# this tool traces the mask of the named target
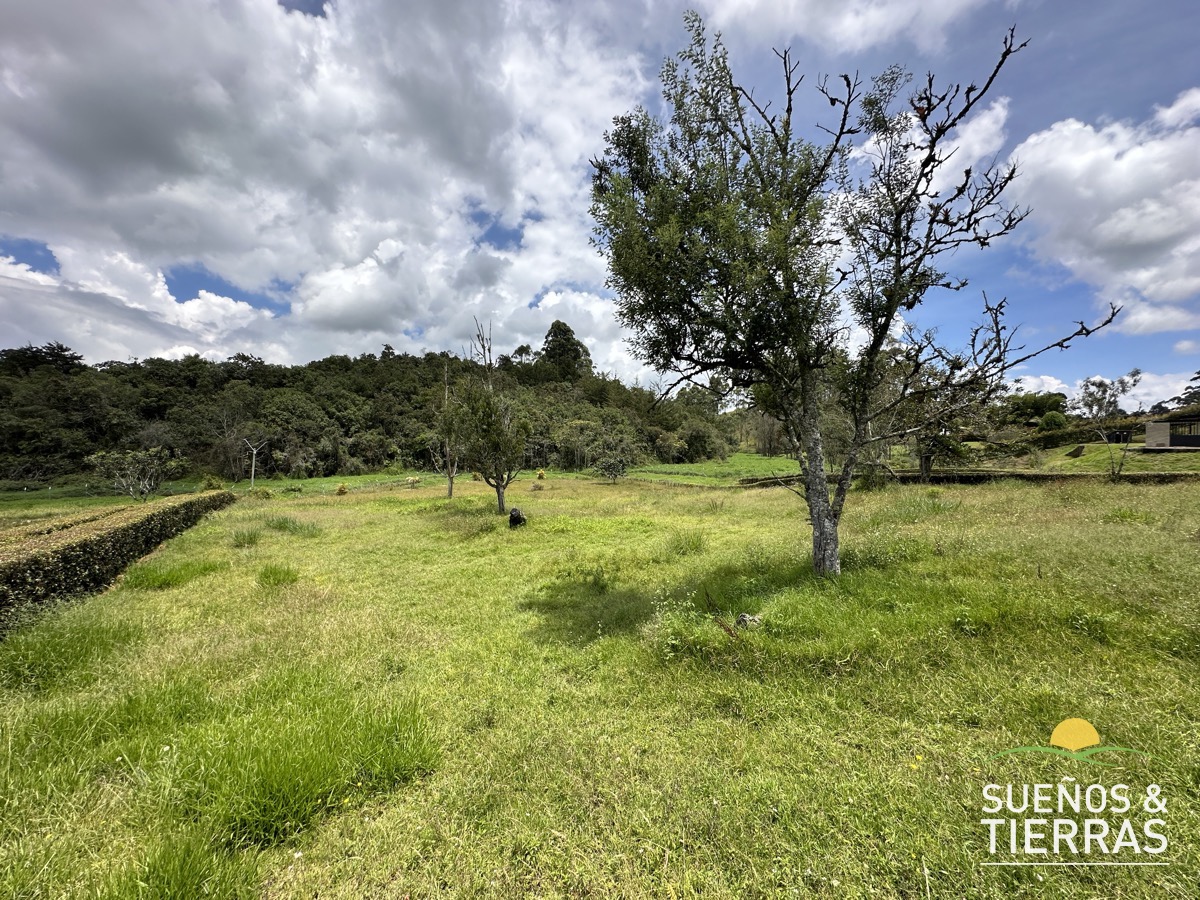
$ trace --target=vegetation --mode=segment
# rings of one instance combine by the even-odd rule
[[[451,503],[437,484],[412,490],[354,480],[346,498],[316,489],[228,507],[172,541],[101,596],[41,612],[0,642],[0,894],[7,896],[433,896],[729,897],[1191,897],[1197,865],[1196,735],[1184,712],[1200,705],[1194,574],[1200,561],[1200,485],[992,485],[963,488],[895,487],[859,496],[844,520],[844,574],[817,579],[793,542],[804,516],[785,491],[726,491],[552,477],[547,490],[521,498],[530,524],[511,533],[496,517],[489,487],[468,481]],[[1045,740],[1067,716],[1086,717],[1110,744],[1137,748],[1104,777],[1162,786],[1169,802],[1170,868],[985,870],[986,832],[979,824],[983,783],[1096,777],[1083,764],[993,755]],[[741,612],[762,616],[758,628],[725,630]],[[258,529],[255,546],[232,549],[232,534]],[[319,541],[298,533],[290,523],[319,529]]]
[[[217,364],[196,356],[84,365],[80,356],[61,344],[0,350],[0,491],[71,486],[96,493],[113,489],[116,464],[155,459],[175,467],[186,461],[194,477],[204,474],[235,483],[249,477],[253,465],[259,478],[339,477],[440,467],[450,490],[466,434],[458,432],[453,400],[463,382],[484,376],[481,363],[443,353],[413,357],[385,347],[380,355],[334,356],[297,366],[274,365],[241,353]],[[529,424],[521,468],[558,467],[584,471],[596,462],[598,441],[619,430],[653,454],[661,439],[663,461],[699,460],[726,454],[734,438],[719,419],[716,408],[670,399],[657,403],[655,393],[594,372],[588,351],[564,322],[552,324],[542,351],[498,356],[489,379]],[[142,490],[136,476],[120,487],[140,497],[160,489],[157,480]]]
[[[1114,480],[1120,476],[1125,465],[1133,438],[1133,428],[1114,430],[1116,420],[1127,415],[1120,409],[1120,402],[1141,381],[1141,371],[1135,368],[1128,375],[1112,380],[1096,377],[1085,380],[1072,405],[1091,426],[1101,438],[1107,451],[1110,475]]]
[[[227,505],[235,499],[230,492],[208,492],[198,495],[170,499],[131,508],[116,508],[3,531],[0,540],[0,612],[11,605],[82,593],[98,589],[108,584],[133,561],[148,553],[162,542],[192,526],[204,515]]]
[[[980,406],[1001,389],[1006,372],[1048,349],[1009,353],[1013,334],[1003,323],[1004,303],[984,303],[984,323],[973,329],[968,347],[958,352],[937,344],[934,334],[903,323],[934,288],[960,289],[966,284],[942,268],[961,246],[983,246],[1011,232],[1027,214],[1003,198],[1017,168],[997,161],[955,171],[953,135],[983,102],[1007,62],[1023,48],[1010,32],[983,84],[938,86],[932,74],[910,92],[911,74],[897,67],[888,68],[865,87],[855,76],[818,82],[817,90],[833,111],[814,142],[802,136],[797,95],[802,79],[789,51],[776,52],[782,67],[781,111],[773,112],[734,77],[719,37],[710,44],[698,13],[688,13],[691,44],[661,69],[662,92],[669,118],[662,121],[641,108],[616,118],[595,167],[592,195],[596,242],[607,259],[620,322],[632,331],[635,352],[658,371],[676,373],[680,382],[715,373],[751,395],[756,406],[780,422],[803,473],[816,572],[840,572],[839,525],[851,479],[869,449],[907,435],[918,435],[922,471],[927,473],[936,454],[957,449],[944,435],[968,407]],[[830,440],[839,442],[840,470],[832,489],[826,471]],[[1049,345],[1061,348],[1095,330],[1082,324],[1074,333]],[[846,319],[864,335],[863,345],[850,352]]]

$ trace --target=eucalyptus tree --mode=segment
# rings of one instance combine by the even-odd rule
[[[758,390],[798,451],[812,532],[814,570],[824,575],[840,572],[838,525],[856,466],[866,447],[924,427],[891,414],[918,392],[936,396],[939,416],[978,399],[980,386],[997,390],[1008,370],[1040,353],[1095,331],[1081,322],[1072,334],[1038,351],[1015,347],[1003,317],[1005,303],[983,301],[983,320],[957,353],[907,321],[932,288],[961,289],[966,282],[945,272],[943,260],[959,247],[984,246],[1014,230],[1028,212],[1005,203],[1003,194],[1016,176],[1015,165],[998,163],[956,169],[953,145],[957,130],[978,108],[1009,60],[1024,47],[1009,33],[983,86],[937,85],[932,74],[910,90],[911,75],[893,66],[865,86],[855,75],[819,81],[817,88],[832,118],[811,141],[799,134],[797,100],[802,78],[790,51],[776,51],[784,77],[778,112],[735,79],[719,36],[710,44],[699,15],[688,13],[689,46],[661,68],[662,91],[670,116],[661,120],[642,108],[617,117],[593,166],[594,242],[606,257],[619,320],[631,331],[638,357],[681,382],[719,373],[734,390]],[[826,474],[826,441],[819,420],[831,402],[842,409],[850,433],[831,486]],[[885,375],[899,369],[898,389],[880,392]]]

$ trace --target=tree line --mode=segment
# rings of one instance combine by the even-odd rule
[[[725,456],[735,435],[721,419],[715,394],[694,386],[664,401],[653,391],[596,371],[587,349],[565,322],[555,321],[538,351],[526,345],[491,358],[465,357],[446,352],[409,355],[385,345],[379,354],[335,355],[301,365],[277,365],[240,352],[219,363],[194,355],[172,360],[158,358],[85,364],[81,355],[59,342],[0,350],[0,477],[12,486],[74,475],[87,476],[104,454],[155,453],[174,462],[175,470],[239,481],[249,476],[252,460],[260,477],[296,478],[364,474],[394,468],[445,468],[447,404],[482,411],[476,387],[482,382],[508,405],[506,415],[519,428],[518,468],[558,467],[580,471],[617,456],[627,466],[646,458],[677,463]],[[451,439],[455,445],[476,437],[478,418]]]

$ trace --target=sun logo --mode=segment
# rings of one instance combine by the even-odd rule
[[[1058,724],[1053,731],[1050,738],[1050,746],[1055,747],[1060,747],[1072,752],[1077,752],[1083,749],[1100,745],[1100,736],[1096,729],[1088,722],[1081,718],[1070,718]]]
[[[1067,719],[1059,723],[1053,730],[1047,747],[1036,746],[1020,747],[994,754],[993,758],[1020,753],[1043,753],[1062,756],[1095,765],[1112,765],[1093,758],[1096,754],[1110,752],[1140,753],[1132,748],[1113,746],[1101,746],[1101,738],[1096,728],[1086,720],[1077,717]]]

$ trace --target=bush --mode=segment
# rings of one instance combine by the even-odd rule
[[[1040,420],[1037,431],[1042,432],[1047,432],[1060,430],[1066,428],[1068,424],[1066,416],[1059,412],[1055,411],[1049,411]]]
[[[351,456],[345,458],[339,468],[338,473],[345,476],[359,476],[368,474],[369,470],[368,466],[360,459]]]
[[[0,607],[13,604],[94,591],[107,586],[133,561],[145,555],[164,541],[194,525],[206,514],[234,502],[236,497],[226,490],[170,499],[136,507],[130,507],[67,522],[9,531],[0,547]]]
[[[349,489],[348,485],[344,483],[340,483],[337,488],[335,492],[338,496],[344,496],[349,493]]]
[[[218,475],[211,473],[205,473],[202,478],[197,489],[204,491],[211,490],[221,490],[225,489],[225,483]]]
[[[247,497],[251,499],[262,500],[266,500],[272,498],[272,493],[270,489],[256,486],[247,491]]]
[[[627,464],[625,460],[618,456],[609,456],[601,459],[597,462],[593,468],[599,475],[615,483],[617,479],[624,476],[627,470]]]

